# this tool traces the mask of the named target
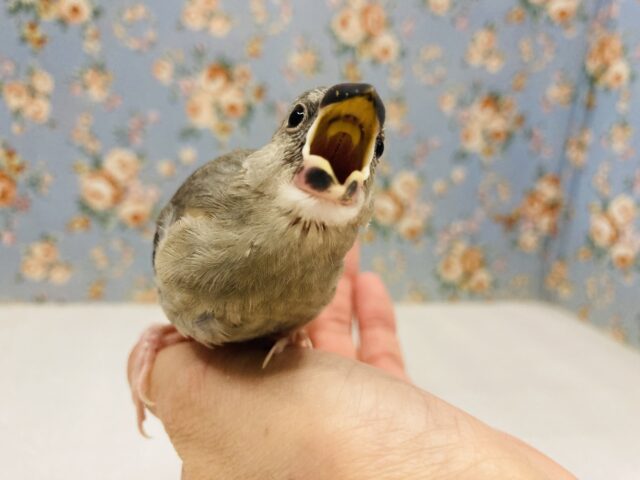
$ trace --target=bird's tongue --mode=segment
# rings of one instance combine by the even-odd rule
[[[354,147],[351,134],[344,132],[337,132],[320,143],[314,153],[325,158],[331,165],[338,180],[343,183],[353,171],[360,168],[358,156],[353,154]]]
[[[330,184],[335,182],[338,187],[346,187],[346,182],[362,184],[368,174],[365,170],[373,152],[373,143],[380,126],[376,111],[371,100],[362,96],[331,102],[321,108],[316,120],[309,131],[307,138],[308,146],[305,155],[305,166],[323,169],[327,175],[332,177]]]

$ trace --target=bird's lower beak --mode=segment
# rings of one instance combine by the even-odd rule
[[[370,174],[370,164],[374,154],[376,139],[384,121],[384,107],[374,88],[366,84],[339,84],[329,89],[323,98],[317,117],[309,130],[303,150],[303,168],[300,174],[300,181],[315,193],[324,193],[334,199],[349,200],[363,184]]]

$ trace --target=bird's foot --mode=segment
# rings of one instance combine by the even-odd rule
[[[173,325],[153,325],[144,331],[134,350],[133,364],[131,381],[132,389],[132,398],[136,409],[138,429],[143,436],[148,437],[143,426],[146,416],[145,408],[155,405],[149,397],[150,377],[156,357],[159,351],[166,347],[189,340],[178,332]]]
[[[262,369],[266,368],[271,359],[277,354],[283,353],[287,346],[292,345],[312,349],[313,347],[312,341],[304,329],[300,329],[290,333],[282,338],[278,339],[268,353],[263,362]]]

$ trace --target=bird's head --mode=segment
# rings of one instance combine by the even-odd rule
[[[370,199],[375,168],[384,150],[384,132],[385,108],[373,86],[367,84],[345,83],[326,88],[318,88],[305,92],[292,103],[282,124],[273,136],[270,148],[280,164],[277,174],[276,200],[280,206],[305,219],[322,222],[329,225],[338,225],[347,223],[356,219]]]

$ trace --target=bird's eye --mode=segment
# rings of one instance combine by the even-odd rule
[[[304,120],[306,111],[304,105],[300,104],[297,104],[292,111],[288,119],[287,128],[295,128],[299,126],[302,122]]]
[[[380,158],[384,151],[384,142],[382,138],[378,137],[376,140],[375,151],[375,157]]]

